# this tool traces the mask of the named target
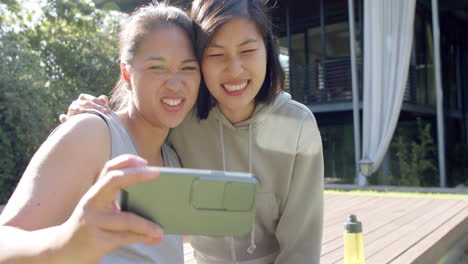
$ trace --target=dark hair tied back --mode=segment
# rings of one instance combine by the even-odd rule
[[[153,3],[139,7],[133,12],[123,24],[119,36],[119,56],[118,63],[124,63],[128,65],[132,64],[133,59],[138,51],[142,41],[150,32],[159,26],[164,25],[174,25],[186,32],[194,44],[194,31],[192,26],[192,22],[186,12],[176,7],[168,5],[165,1],[161,2],[153,1]],[[121,75],[111,93],[111,98],[110,102],[115,110],[120,110],[125,108],[128,103],[128,85]]]

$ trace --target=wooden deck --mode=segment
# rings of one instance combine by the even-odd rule
[[[343,224],[350,213],[356,214],[363,225],[365,255],[367,264],[398,263],[404,264],[409,263],[457,263],[456,260],[464,251],[468,250],[468,200],[396,197],[365,195],[334,194],[325,193],[325,212],[321,264],[343,263]],[[193,250],[189,243],[184,243],[185,264],[197,264],[193,257]]]
[[[457,263],[457,258],[464,252],[468,250],[468,200],[420,198],[397,197],[366,195],[333,194],[325,193],[325,212],[321,264],[343,263],[343,224],[349,214],[356,214],[363,225],[365,255],[367,264],[396,263],[400,264],[415,263],[419,264],[434,263],[448,264]],[[184,243],[185,264],[196,264],[190,244]],[[0,204],[0,213],[3,208]]]

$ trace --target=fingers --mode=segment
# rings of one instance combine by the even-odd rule
[[[154,244],[158,244],[163,241],[163,237],[162,236],[157,238],[150,237],[146,235],[144,235],[128,232],[122,232],[118,233],[112,232],[107,232],[107,233],[104,238],[106,242],[106,246],[110,246],[110,249],[121,247],[126,245],[135,243]]]
[[[111,204],[120,191],[123,188],[130,185],[147,181],[153,180],[159,176],[159,170],[154,167],[144,167],[147,163],[145,159],[132,155],[121,155],[107,162],[102,170],[98,180],[95,185],[93,185],[86,195],[87,196],[85,200],[90,200],[89,206],[96,205],[106,207]]]
[[[125,155],[121,155],[111,160],[107,161],[101,171],[97,181],[88,191],[83,197],[82,202],[84,206],[90,206],[97,205],[107,207],[106,203],[112,207],[115,208],[112,204],[115,197],[120,190],[118,186],[112,186],[116,184],[116,179],[111,179],[121,176],[125,175],[125,172],[118,169],[142,167],[146,165],[147,161],[140,157],[134,155],[126,154]],[[132,177],[133,174],[127,174],[126,177]],[[105,192],[105,195],[100,194],[101,192]],[[109,200],[110,195],[114,196]],[[134,179],[137,181],[139,179]]]
[[[89,94],[81,93],[78,97],[78,101],[92,101],[96,99],[98,99],[94,96]]]
[[[67,115],[60,115],[59,118],[60,122],[63,123],[67,121],[69,117],[81,113],[86,112],[87,109],[93,109],[99,111],[103,113],[110,113],[112,110],[109,108],[108,103],[109,101],[107,96],[101,95],[97,98],[91,95],[81,93],[77,100],[73,101],[70,105],[68,109]]]
[[[109,100],[107,96],[105,95],[101,95],[97,98],[105,105],[108,106]]]
[[[64,114],[60,114],[59,119],[61,123],[63,123],[67,121],[68,120],[68,116]]]
[[[104,113],[109,113],[111,110],[98,99],[96,98],[91,101],[87,101],[79,100],[73,102],[70,106],[68,115],[73,114],[80,113],[84,112],[89,109],[93,109]]]
[[[97,219],[100,224],[100,228],[103,230],[113,232],[128,232],[133,233],[138,235],[147,236],[147,239],[158,239],[163,237],[164,233],[163,229],[158,225],[152,222],[132,213],[127,212],[113,211],[108,211],[107,213],[99,215],[99,219]]]
[[[108,113],[111,111],[107,105],[108,100],[106,95],[102,95],[98,97],[97,97],[87,94],[80,94],[77,101],[79,106],[86,109],[94,109],[100,111],[104,113]]]
[[[100,180],[96,184],[97,192],[94,199],[97,201],[100,201],[107,204],[111,203],[119,193],[121,189],[134,184],[145,182],[156,179],[159,175],[159,170],[154,167],[135,167],[137,168],[132,168],[117,170],[113,170],[109,172]]]
[[[104,177],[108,172],[112,170],[116,170],[128,168],[133,168],[137,167],[146,166],[148,162],[144,159],[140,157],[134,155],[128,154],[124,154],[106,162],[103,168],[100,173],[99,178],[99,179]]]
[[[62,124],[63,123],[67,121],[69,117],[82,113],[86,112],[87,109],[94,109],[104,113],[109,113],[110,111],[107,107],[103,107],[92,102],[86,101],[73,101],[70,105],[68,109],[67,115],[61,114],[59,118]]]
[[[82,113],[86,111],[86,109],[80,106],[78,101],[73,101],[70,105],[68,109],[67,116],[70,117],[74,115]]]
[[[147,165],[147,161],[144,159],[138,156],[129,154],[125,154],[116,157],[106,162],[103,169],[103,173],[107,173],[108,171],[115,170],[145,166]]]
[[[87,94],[80,94],[77,100],[73,101],[71,105],[69,106],[68,113],[67,115],[70,116],[75,114],[85,112],[87,108],[88,109],[92,109],[100,111],[104,113],[108,113],[112,111],[111,110],[108,106],[108,100],[107,96],[103,95],[99,96],[98,98],[94,96]]]

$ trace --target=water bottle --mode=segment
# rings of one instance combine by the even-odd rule
[[[348,219],[348,220],[344,225],[344,264],[365,264],[363,241],[362,226],[361,222],[357,221],[356,215],[351,214]]]

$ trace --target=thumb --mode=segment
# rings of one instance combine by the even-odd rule
[[[109,243],[106,245],[111,247],[111,249],[112,249],[124,246],[129,244],[138,243],[150,245],[158,244],[162,242],[163,238],[162,236],[160,237],[152,237],[145,235],[129,232],[123,232],[119,233],[107,232],[106,234],[107,236],[106,241]]]

